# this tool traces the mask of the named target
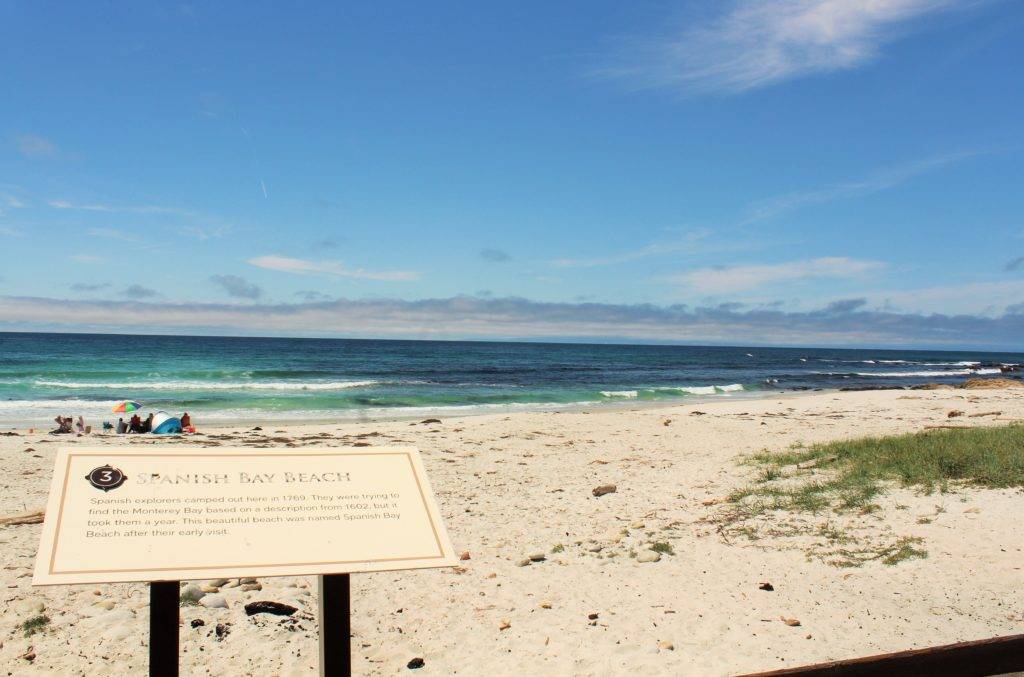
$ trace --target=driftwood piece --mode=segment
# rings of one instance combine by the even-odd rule
[[[969,417],[977,417],[994,416],[998,416],[1002,415],[1003,411],[991,411],[989,412],[985,412],[969,414]]]
[[[42,523],[44,519],[45,509],[39,509],[19,514],[0,517],[0,525],[9,526],[35,524]]]

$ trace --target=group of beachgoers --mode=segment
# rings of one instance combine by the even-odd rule
[[[58,426],[56,430],[51,431],[51,434],[71,434],[77,432],[79,434],[86,434],[87,428],[83,416],[79,416],[76,423],[70,416],[66,417],[59,415],[54,419]]]
[[[112,426],[108,423],[104,422],[104,429],[113,428],[117,434],[140,434],[153,432],[154,413],[150,413],[144,420],[136,412],[126,424],[123,417],[119,418],[116,426]],[[54,419],[58,426],[51,434],[71,434],[75,433],[82,435],[91,431],[90,427],[86,425],[83,416],[79,416],[76,422],[71,418],[59,415]],[[189,431],[192,425],[189,413],[185,411],[180,418],[182,430]]]
[[[116,430],[116,434],[139,434],[152,432],[153,428],[154,413],[150,413],[146,419],[142,419],[136,412],[126,424],[123,418],[119,418]],[[192,425],[190,415],[185,411],[180,418],[181,426],[181,430],[189,430]]]

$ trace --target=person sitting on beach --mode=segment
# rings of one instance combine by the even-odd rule
[[[54,419],[57,424],[58,428],[52,431],[51,434],[67,434],[72,432],[72,421],[71,417],[64,417],[59,415]]]
[[[116,429],[116,434],[123,434],[127,433],[128,429],[127,425],[124,421],[123,417],[120,417]]]
[[[130,420],[129,433],[141,433],[141,420],[138,414],[133,414]]]
[[[84,420],[84,416],[80,415],[76,423],[76,429],[79,434],[85,434],[86,430],[86,426]]]
[[[192,425],[190,416],[188,412],[184,412],[180,418],[180,422],[182,430],[185,431],[189,429]]]
[[[152,432],[152,426],[154,417],[154,413],[150,413],[147,418],[143,423],[140,432],[144,433],[148,433]]]

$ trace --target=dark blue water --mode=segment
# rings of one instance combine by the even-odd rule
[[[59,413],[109,420],[111,407],[120,399],[140,400],[148,409],[187,410],[199,420],[313,419],[415,415],[420,413],[545,407],[637,401],[683,401],[701,398],[741,397],[792,389],[890,387],[930,382],[956,383],[972,376],[990,376],[1024,362],[1024,354],[1010,353],[512,343],[47,334],[0,333],[0,426],[47,422]]]

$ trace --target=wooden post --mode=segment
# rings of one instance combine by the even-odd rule
[[[150,677],[177,677],[179,673],[179,581],[160,581],[150,583],[150,610],[149,671]]]
[[[351,651],[350,580],[349,574],[319,575],[319,624],[320,672],[321,677],[351,677],[352,672]]]

